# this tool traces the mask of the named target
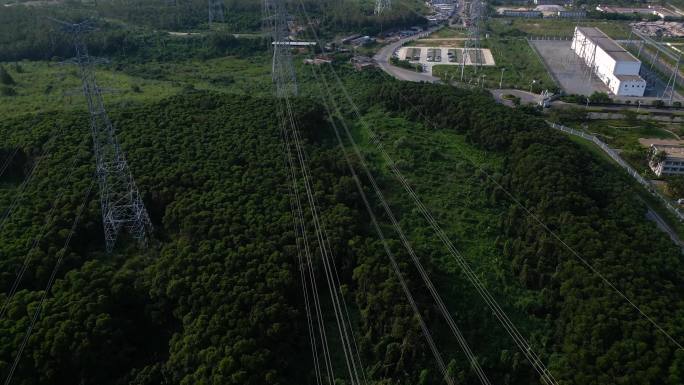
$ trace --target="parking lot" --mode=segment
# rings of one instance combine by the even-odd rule
[[[407,60],[413,63],[421,63],[425,68],[425,72],[432,74],[432,66],[437,65],[462,65],[464,62],[464,51],[465,53],[465,65],[470,66],[478,64],[485,66],[494,66],[495,62],[489,49],[469,49],[449,47],[416,47],[411,46],[400,48],[397,53],[397,57],[402,60]]]
[[[535,40],[530,42],[542,58],[546,67],[559,85],[567,94],[576,94],[589,96],[596,91],[609,93],[609,89],[595,76],[589,76],[588,67],[582,63],[581,59],[571,50],[571,40]]]

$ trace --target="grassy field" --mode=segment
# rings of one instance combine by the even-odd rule
[[[440,46],[444,47],[448,46],[449,47],[453,47],[457,48],[464,47],[465,43],[465,40],[446,40],[448,39],[442,40],[423,40],[422,39],[418,40],[412,41],[406,45],[425,47],[435,47]]]
[[[477,83],[482,75],[485,75],[484,81],[485,87],[498,88],[503,68],[503,88],[514,88],[528,90],[534,79],[536,81],[532,91],[538,91],[555,88],[555,84],[547,72],[538,56],[524,39],[503,39],[496,37],[492,37],[482,41],[483,48],[489,48],[494,58],[496,65],[491,67],[482,67],[475,71],[474,67],[466,67],[464,81]],[[455,80],[460,79],[460,66],[435,66],[432,73],[444,79],[449,79],[453,76]]]
[[[598,135],[612,147],[625,150],[633,150],[641,147],[637,139],[642,138],[677,139],[677,136],[666,130],[665,125],[657,122],[640,120],[636,121],[624,120],[596,120],[588,122],[585,131],[593,134]]]
[[[515,19],[493,18],[488,21],[486,28],[487,32],[501,36],[517,36],[522,37],[545,36],[572,37],[575,26],[577,24],[576,20],[542,19]],[[579,26],[597,27],[611,37],[616,38],[625,38],[629,37],[630,28],[627,21],[599,20],[582,20]]]
[[[433,33],[428,36],[430,38],[463,38],[467,36],[464,30],[450,27],[444,27]]]
[[[243,59],[227,57],[208,60],[196,60],[174,63],[158,63],[114,65],[101,65],[96,72],[97,81],[100,86],[111,91],[105,93],[105,100],[108,105],[114,105],[125,102],[142,102],[160,99],[188,89],[206,89],[245,94],[256,94],[270,92],[269,69],[266,60],[254,59]],[[6,116],[18,113],[22,114],[48,110],[85,108],[85,102],[80,92],[81,81],[76,67],[60,65],[52,62],[27,62],[11,63],[0,63],[10,74],[17,84],[9,86],[16,92],[16,96],[0,96],[0,116]]]

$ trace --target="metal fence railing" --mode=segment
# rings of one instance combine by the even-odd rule
[[[647,191],[660,200],[666,208],[676,216],[680,221],[684,221],[684,213],[672,204],[669,199],[664,196],[647,180],[640,175],[637,171],[621,158],[617,152],[609,147],[597,137],[575,129],[554,123],[548,122],[551,127],[558,130],[577,136],[581,137],[592,142],[602,149],[603,151],[624,169],[626,170],[628,174],[634,178],[637,182],[645,187]]]

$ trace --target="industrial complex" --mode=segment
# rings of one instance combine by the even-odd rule
[[[571,48],[590,69],[608,88],[616,96],[643,96],[646,88],[646,82],[639,74],[642,62],[639,60],[600,30],[593,27],[576,27],[573,38]]]

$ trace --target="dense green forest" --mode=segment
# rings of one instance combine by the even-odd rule
[[[504,169],[491,177],[496,181],[487,193],[493,202],[504,202],[508,207],[500,221],[498,244],[510,270],[524,287],[540,293],[537,301],[528,301],[526,308],[530,316],[552,321],[543,345],[550,359],[549,366],[562,383],[583,384],[680,384],[684,378],[682,363],[683,356],[676,346],[577,259],[575,252],[604,275],[679,342],[682,337],[683,289],[681,251],[653,229],[653,225],[644,219],[645,208],[624,178],[609,165],[598,161],[563,135],[549,129],[542,120],[492,105],[488,96],[468,94],[441,86],[396,84],[383,86],[371,101],[418,122],[431,122],[425,129],[454,130],[464,134],[469,143],[491,152],[505,154]],[[540,226],[538,218],[571,247],[567,248]],[[532,215],[527,213],[505,194],[509,191]]]
[[[215,55],[222,48],[231,47],[235,53],[244,53],[268,46],[261,38],[263,21],[261,2],[249,0],[229,0],[225,2],[224,22],[216,22],[209,28],[207,18],[207,0],[177,0],[177,5],[171,5],[165,0],[111,0],[92,3],[69,2],[46,6],[19,6],[3,7],[0,13],[0,61],[11,61],[24,59],[39,60],[70,57],[70,42],[61,32],[58,24],[53,19],[75,22],[87,19],[96,20],[97,30],[88,36],[88,43],[92,54],[112,58],[131,58],[145,60],[156,58],[159,47],[163,47],[166,60]],[[354,33],[374,34],[383,29],[399,28],[426,23],[418,12],[421,8],[420,3],[411,1],[398,3],[393,10],[380,16],[373,15],[373,2],[353,0],[337,1],[330,0],[324,1],[304,0],[303,4],[312,22],[324,36]],[[173,36],[168,33],[178,31],[195,33],[189,36]],[[291,8],[299,14],[302,4],[292,0]],[[308,26],[308,18],[300,16],[297,22]],[[243,34],[239,40],[233,34]]]
[[[308,383],[313,380],[299,285],[282,151],[272,99],[190,92],[160,102],[115,110],[112,115],[156,228],[150,249],[141,253],[131,244],[108,256],[102,251],[99,209],[94,194],[15,376],[25,384],[75,382],[105,384],[210,383]],[[440,187],[439,176],[459,175],[453,185],[462,192],[437,187],[428,200],[450,227],[458,246],[487,260],[473,261],[496,295],[511,302],[505,306],[548,361],[549,368],[562,383],[583,384],[625,383],[680,384],[682,361],[674,346],[511,201],[500,188],[485,177],[486,171],[639,305],[675,338],[681,337],[681,269],[678,250],[643,217],[644,209],[622,176],[561,135],[549,131],[537,117],[495,105],[487,95],[436,86],[379,82],[383,74],[345,74],[372,108],[363,114],[384,122],[378,128],[388,140],[395,135],[417,134],[429,139],[410,144],[398,139],[393,148],[410,180]],[[306,140],[319,198],[348,301],[358,314],[355,323],[366,370],[373,383],[438,383],[440,378],[368,220],[332,136],[322,106],[302,98],[296,108]],[[93,172],[85,116],[74,112],[2,119],[3,156],[19,148],[21,154],[2,180],[0,207],[8,207],[23,178],[44,152],[52,154],[39,164],[35,180],[1,232],[2,284],[8,287],[29,248],[33,261],[22,286],[2,321],[2,371],[11,362],[37,300]],[[379,162],[376,170],[427,264],[447,294],[449,303],[491,377],[501,383],[526,384],[537,382],[533,372],[458,271],[447,266],[442,251]],[[433,310],[426,305],[425,314],[447,354],[450,372],[464,384],[476,381]],[[397,242],[391,241],[422,304],[430,303]],[[473,243],[475,229],[485,229],[491,243],[480,255]],[[55,208],[52,229],[31,249],[52,204]],[[456,138],[460,149],[434,147],[438,138]],[[480,220],[473,216],[476,211],[492,213]],[[467,164],[474,153],[483,164]],[[58,202],[52,201],[60,190],[64,195]],[[66,133],[52,141],[54,132]]]
[[[93,196],[72,247],[15,376],[22,383],[158,384],[163,383],[221,383],[252,384],[309,382],[306,324],[303,318],[286,181],[273,100],[196,93],[113,114],[130,161],[156,229],[152,246],[144,253],[125,248],[110,256],[102,253],[98,205]],[[0,370],[5,373],[23,334],[40,289],[52,268],[54,253],[60,248],[93,170],[84,115],[58,114],[26,120],[22,117],[1,121],[0,132],[11,140],[3,145],[3,154],[18,146],[28,159],[12,168],[17,172],[31,164],[44,149],[53,154],[38,168],[37,183],[32,184],[1,233],[2,285],[9,286],[22,259],[45,219],[45,209],[55,204],[54,229],[42,237],[34,250],[30,271],[1,324]],[[366,332],[360,342],[369,358],[385,364],[375,377],[416,379],[414,374],[426,365],[419,332],[402,300],[400,292],[374,240],[368,236],[353,187],[337,151],[313,142],[325,126],[318,106],[304,101],[298,108],[303,132],[311,141],[309,152],[324,214],[343,281],[350,286],[363,285],[364,291],[349,295],[348,301],[357,302],[362,310],[360,323]],[[1,207],[7,208],[19,181],[12,172],[3,177]],[[391,360],[383,358],[390,347],[402,355]],[[48,139],[57,129],[67,133],[52,143]],[[400,333],[385,334],[386,325],[391,323]],[[57,203],[50,200],[62,190],[65,197]],[[64,165],[73,162],[77,166],[73,173]]]
[[[206,24],[206,1],[116,0],[91,2],[71,1],[43,7],[0,7],[0,90],[16,94],[0,96],[0,102],[11,106],[0,113],[0,166],[9,165],[0,175],[0,378],[6,378],[81,204],[87,202],[53,286],[19,362],[12,384],[315,384],[301,283],[283,144],[276,112],[279,101],[270,96],[267,42],[260,33],[261,10],[259,1],[226,0],[226,23]],[[684,338],[684,312],[681,251],[645,217],[646,207],[625,174],[548,126],[534,110],[498,106],[487,93],[438,85],[401,83],[376,70],[356,72],[342,59],[333,66],[360,108],[360,120],[341,96],[341,120],[347,122],[390,204],[492,384],[537,385],[539,378],[394,178],[370,138],[369,127],[376,132],[396,164],[480,278],[562,385],[636,384],[673,385],[684,383],[684,353],[577,258],[589,262],[678,342]],[[315,193],[331,246],[368,384],[426,385],[444,382],[377,236],[333,132],[334,127],[321,100],[319,78],[296,61],[301,95],[291,100],[303,136]],[[132,82],[124,93],[106,96],[106,104],[154,226],[146,249],[124,238],[112,255],[104,252],[97,185],[91,190],[95,169],[84,99],[40,103],[79,82],[74,70],[51,81],[56,64],[28,60],[60,60],[74,55],[68,39],[45,16],[74,20],[101,16],[87,42],[91,53],[112,58],[113,64],[97,77]],[[456,384],[479,383],[386,218],[366,179],[361,180],[385,234]],[[421,22],[418,2],[402,2],[388,15],[373,17],[371,0],[303,1],[322,36],[331,37],[350,32],[372,32]],[[338,385],[348,384],[329,298],[322,300]],[[7,295],[24,262],[29,265],[12,301]],[[325,290],[321,257],[316,252],[314,269],[321,291]],[[320,70],[338,97],[342,93],[328,69]],[[192,35],[170,35],[168,31],[191,31]],[[20,104],[19,99],[32,97],[34,104]]]

